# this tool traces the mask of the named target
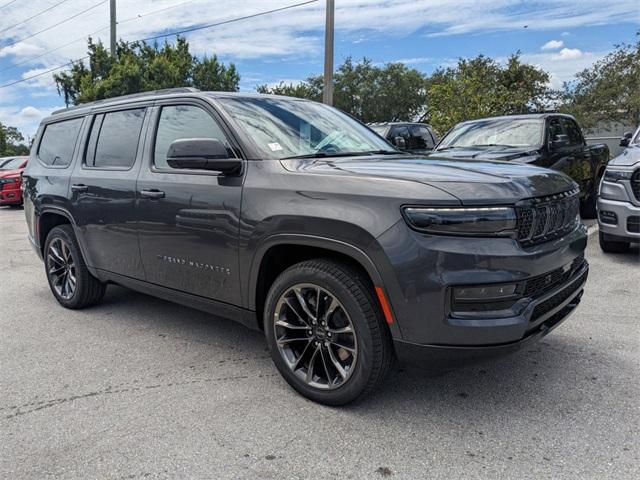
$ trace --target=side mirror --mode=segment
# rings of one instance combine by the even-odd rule
[[[552,147],[553,149],[557,149],[565,147],[569,145],[569,139],[568,135],[564,134],[556,134],[552,141]]]
[[[394,137],[393,142],[394,146],[401,150],[405,150],[407,148],[406,144],[406,140],[403,137],[397,136],[398,137]]]
[[[219,140],[204,138],[189,138],[187,139],[178,139],[171,143],[167,155],[167,162],[170,167],[178,169],[193,169],[218,171],[224,174],[234,173],[241,168],[241,160],[236,158],[230,158],[225,147]]]
[[[623,147],[628,147],[633,136],[633,132],[626,132],[621,139],[619,145]]]

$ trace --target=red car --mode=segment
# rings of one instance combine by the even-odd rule
[[[27,164],[28,157],[25,156],[21,157],[16,157],[0,158],[0,206],[8,205],[13,206],[19,206],[23,204],[22,190],[21,192],[22,180],[21,175]]]

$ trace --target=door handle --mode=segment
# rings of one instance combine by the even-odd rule
[[[89,191],[88,190],[88,186],[83,184],[73,184],[71,187],[72,191],[75,192],[81,193]]]
[[[140,196],[146,198],[153,199],[157,199],[164,198],[165,196],[165,192],[154,189],[149,189],[151,190],[141,190],[140,192]]]

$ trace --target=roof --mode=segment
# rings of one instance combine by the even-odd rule
[[[368,123],[367,125],[371,127],[375,127],[380,126],[382,127],[400,125],[417,125],[426,126],[430,128],[432,127],[429,124],[421,122],[414,122],[408,121],[404,122],[398,121],[394,121],[392,122],[378,122]]]
[[[472,123],[480,121],[493,120],[502,120],[506,119],[510,120],[517,119],[545,119],[549,117],[560,117],[575,118],[571,115],[562,113],[554,112],[543,112],[539,113],[533,113],[519,114],[498,116],[492,117],[488,117],[464,121],[459,123]]]
[[[290,97],[267,94],[239,92],[226,92],[204,91],[190,87],[181,87],[179,88],[174,88],[143,92],[104,99],[86,103],[54,111],[51,115],[56,115],[68,113],[82,113],[95,107],[125,104],[134,101],[143,101],[154,100],[166,97],[172,97],[178,95],[191,96],[195,94],[216,98],[234,97],[237,98],[277,98],[281,99],[307,101],[309,100]]]

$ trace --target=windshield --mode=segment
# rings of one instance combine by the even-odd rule
[[[24,163],[25,159],[20,157],[16,157],[7,161],[4,159],[0,160],[0,162],[4,162],[5,163],[0,163],[0,169],[3,170],[13,170],[17,169]]]
[[[639,130],[637,130],[634,138],[631,144],[635,145],[640,146],[640,128],[637,129]]]
[[[487,119],[459,124],[450,131],[438,146],[437,151],[449,148],[483,146],[539,147],[543,142],[543,129],[544,125],[542,119]]]
[[[391,145],[358,122],[347,115],[333,108],[315,102],[274,98],[261,98],[220,98],[220,103],[254,141],[263,154],[263,158],[272,159],[281,159],[289,157],[310,156],[323,156],[380,152],[398,153]]]

